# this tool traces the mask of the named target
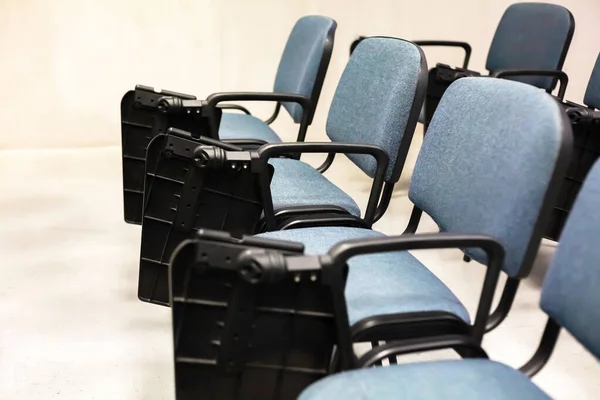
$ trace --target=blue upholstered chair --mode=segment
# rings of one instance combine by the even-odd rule
[[[223,112],[218,135],[213,136],[243,144],[255,144],[281,142],[280,138],[268,125],[278,117],[281,106],[289,113],[295,123],[299,124],[298,141],[303,141],[308,127],[312,122],[331,56],[337,24],[333,19],[322,16],[305,16],[297,21],[291,32],[281,58],[272,93],[255,93],[247,92],[215,93],[206,100],[213,106],[222,102],[239,101],[268,101],[277,103],[273,116],[264,122],[250,114],[245,108],[238,106],[220,108],[240,108],[244,113]]]
[[[262,160],[273,165],[275,172],[270,186],[272,202],[265,198],[265,216],[274,215],[277,221],[285,221],[283,227],[274,222],[266,230],[289,228],[307,221],[303,216],[319,214],[319,224],[330,225],[347,224],[369,228],[385,211],[389,203],[394,185],[400,177],[425,95],[427,66],[421,49],[411,42],[392,38],[372,38],[362,42],[347,64],[336,90],[329,112],[325,131],[332,142],[320,143],[281,143],[264,145],[259,150]],[[367,175],[374,179],[370,198],[363,219],[359,207],[352,198],[320,174],[333,160],[334,153],[345,153]],[[276,158],[287,153],[329,153],[325,168],[316,169],[301,160],[287,158]]]
[[[550,93],[555,87],[557,78],[561,79],[560,97],[564,96],[568,79],[562,71],[563,65],[571,42],[575,27],[575,21],[570,11],[564,7],[559,5],[543,3],[515,3],[508,7],[502,16],[491,43],[487,56],[485,68],[489,71],[489,75],[523,82],[545,90]],[[422,46],[432,45],[453,46],[463,47],[466,53],[462,68],[467,68],[471,50],[471,46],[463,42],[425,42],[416,42]],[[421,115],[421,122],[425,121],[425,116]]]
[[[574,19],[569,10],[560,5],[541,3],[517,3],[508,7],[501,19],[491,44],[486,61],[486,69],[492,74],[507,70],[561,70],[573,36],[575,25]],[[517,80],[550,91],[554,88],[555,82],[552,78],[541,76],[513,76],[508,79]]]
[[[545,365],[552,353],[562,327],[566,329],[596,357],[600,358],[600,269],[600,214],[597,209],[600,202],[600,163],[596,163],[587,178],[571,213],[542,287],[541,308],[549,317],[539,346],[531,360],[518,370],[500,363],[483,358],[435,362],[424,362],[386,367],[357,370],[328,377],[307,388],[299,398],[305,400],[340,398],[347,399],[428,399],[547,399],[551,398],[528,379],[534,375]],[[439,349],[439,343],[434,340],[429,343],[430,348]],[[390,349],[389,354],[396,352]]]
[[[565,82],[569,79],[561,72],[571,41],[574,32],[575,24],[573,17],[569,10],[560,5],[541,3],[516,3],[508,7],[502,17],[497,28],[487,55],[486,68],[491,76],[504,77],[530,84],[550,92],[554,89],[557,77]],[[434,46],[463,48],[465,55],[461,68],[468,68],[471,52],[471,46],[465,42],[440,40],[414,41],[422,47]],[[425,107],[419,118],[419,122],[426,122]],[[351,53],[359,41],[365,39],[361,37],[351,45]],[[561,83],[561,91],[563,95],[567,83]]]
[[[520,280],[530,272],[562,178],[565,173],[572,145],[570,125],[562,109],[554,98],[534,87],[517,82],[490,78],[464,78],[452,84],[442,99],[425,138],[415,167],[408,196],[415,205],[405,234],[415,233],[422,211],[431,216],[442,232],[453,234],[483,234],[495,238],[505,248],[505,257],[500,266],[508,278],[499,306],[490,314],[491,296],[481,303],[473,322],[464,305],[433,273],[407,251],[365,255],[348,260],[349,272],[345,291],[349,318],[355,341],[376,341],[445,333],[471,335],[480,341],[484,331],[493,329],[505,318],[511,306]],[[376,231],[349,227],[321,227],[270,232],[258,236],[304,243],[307,254],[324,254],[336,244],[365,240],[375,243],[392,239]],[[461,245],[466,254],[483,264],[489,261],[482,251]],[[495,287],[491,266],[486,275],[485,288]]]
[[[571,42],[575,27],[575,21],[569,10],[562,6],[553,3],[514,3],[507,8],[502,16],[491,43],[488,53],[485,67],[491,74],[506,70],[562,70],[563,65]],[[452,47],[462,48],[466,53],[461,68],[468,68],[471,52],[471,47],[467,42],[428,40],[414,42],[422,47],[429,46]],[[551,78],[540,76],[516,76],[510,78],[551,91],[555,84]],[[361,37],[351,45],[351,52],[356,46],[356,42],[365,39]]]

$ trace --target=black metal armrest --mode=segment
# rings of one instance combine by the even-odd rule
[[[492,77],[501,78],[512,76],[544,76],[553,77],[558,79],[560,83],[560,87],[557,96],[558,99],[563,100],[566,90],[568,82],[568,76],[565,72],[558,70],[538,70],[516,69],[509,69],[505,70],[501,70],[495,71],[491,74]]]
[[[279,114],[281,107],[281,103],[277,102],[273,113],[268,119],[264,121],[267,125],[269,125],[273,122],[275,121]]]
[[[268,101],[280,103],[285,102],[291,102],[299,104],[303,109],[302,118],[297,141],[303,141],[305,137],[307,128],[310,124],[312,119],[314,106],[312,100],[306,96],[294,93],[257,92],[222,92],[210,95],[206,100],[206,104],[210,114],[212,114],[214,109],[219,103],[233,101]],[[211,123],[211,128],[215,137],[218,137],[218,127],[215,123]],[[272,122],[279,110],[276,106],[275,114],[265,122],[268,124]]]
[[[228,109],[237,110],[242,112],[247,115],[251,115],[251,112],[246,108],[242,106],[234,104],[223,104],[219,106],[219,108],[224,109]]]
[[[389,156],[386,151],[377,146],[361,144],[335,143],[325,142],[327,143],[286,143],[268,144],[261,147],[258,151],[261,158],[266,162],[271,158],[284,155],[303,153],[323,153],[334,154],[338,153],[347,154],[367,154],[372,156],[376,159],[377,167],[364,219],[368,226],[373,225],[377,205],[383,186],[389,163]]]
[[[486,235],[471,235],[451,233],[436,233],[432,234],[420,234],[370,238],[349,240],[339,243],[329,250],[328,255],[331,259],[332,264],[344,264],[353,256],[386,252],[428,249],[457,248],[481,248],[487,255],[487,269],[475,320],[472,329],[473,338],[479,343],[481,343],[490,311],[495,290],[504,260],[504,247],[495,239]]]
[[[216,104],[227,101],[265,101],[288,102],[292,102],[300,104],[304,110],[312,108],[312,102],[309,97],[303,95],[292,93],[259,92],[223,92],[221,93],[215,93],[209,96],[206,100],[208,107],[214,107]]]
[[[420,41],[414,41],[415,44],[422,47],[428,46],[449,47],[458,47],[462,48],[465,52],[465,56],[462,68],[467,68],[469,63],[472,50],[470,44],[466,42],[454,41],[432,40],[424,40]],[[350,54],[352,54],[354,50],[358,45],[362,41],[369,37],[364,36],[360,36],[354,41],[353,41],[350,47]]]
[[[383,345],[378,346],[365,353],[358,361],[357,366],[360,368],[372,367],[384,359],[395,356],[421,352],[448,349],[455,349],[459,348],[469,350],[471,357],[487,358],[486,352],[482,349],[480,344],[471,337],[460,335],[446,335],[444,336],[416,338],[394,342],[389,342]]]
[[[472,49],[469,43],[465,42],[455,41],[433,40],[424,40],[420,41],[414,41],[415,44],[422,47],[428,46],[449,47],[460,47],[465,51],[465,55],[462,68],[468,68],[468,64],[470,60]]]

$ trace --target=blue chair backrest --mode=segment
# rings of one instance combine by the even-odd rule
[[[558,247],[546,276],[542,291],[541,307],[548,315],[565,328],[596,356],[600,358],[600,164],[598,161],[588,175],[572,209],[560,239]]]
[[[283,52],[277,72],[274,85],[274,92],[300,94],[310,97],[316,107],[333,46],[333,37],[337,24],[333,19],[322,16],[305,16],[297,21],[291,32]],[[283,103],[284,107],[296,123],[300,123],[303,115],[302,108],[298,103]],[[323,61],[323,74],[319,83],[318,76]]]
[[[486,63],[486,69],[492,72],[505,69],[561,70],[572,38],[575,24],[571,13],[565,8],[558,5],[542,3],[516,3],[507,8],[501,19],[491,44]],[[554,78],[531,76],[533,77],[511,77],[507,79],[521,81],[548,90],[553,89]]]
[[[502,242],[506,252],[504,271],[513,277],[521,277],[528,274],[542,237],[544,219],[548,218],[560,181],[560,174],[566,169],[565,162],[570,154],[570,125],[559,104],[548,94],[532,86],[507,80],[491,78],[462,78],[453,83],[444,94],[430,124],[414,169],[408,196],[414,204],[432,217],[442,231],[487,234]],[[467,249],[466,253],[480,262],[485,262],[485,255],[479,250]]]
[[[396,182],[399,178],[402,165],[395,165],[401,145],[410,144],[418,116],[424,100],[427,82],[427,65],[421,49],[413,43],[404,40],[392,38],[373,37],[363,40],[353,52],[341,77],[331,104],[326,125],[326,132],[330,139],[335,142],[367,144],[376,145],[386,150],[390,158],[386,180]],[[369,155],[349,155],[348,157],[369,176],[374,177],[376,169],[376,161]],[[399,160],[403,165],[404,159]]]
[[[600,109],[600,54],[599,54],[592,72],[585,94],[584,99],[584,104],[597,109]]]

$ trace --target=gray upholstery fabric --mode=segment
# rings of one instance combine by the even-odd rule
[[[600,358],[600,162],[597,162],[588,175],[575,203],[562,233],[557,250],[548,271],[543,287],[541,302],[541,308],[560,324],[570,331],[576,338],[596,356]]]
[[[336,29],[337,25],[335,21],[330,18],[322,16],[307,16],[299,19],[293,28],[283,52],[277,72],[274,87],[274,92],[300,94],[311,97],[313,92],[316,78],[323,54],[324,46],[327,34],[332,29]],[[296,123],[300,123],[302,118],[302,107],[296,103],[282,103]]]
[[[551,70],[559,69],[561,56],[570,31],[574,23],[568,10],[560,5],[541,3],[517,3],[510,6],[505,12],[498,26],[489,51],[485,68],[492,72],[504,69],[540,69]],[[506,79],[516,80],[545,89],[551,89],[553,79],[546,77],[511,77]]]
[[[332,141],[341,142],[370,144],[379,146],[386,150],[390,158],[387,179],[391,177],[400,144],[402,140],[413,104],[421,68],[421,55],[417,46],[407,41],[387,38],[369,38],[362,41],[354,51],[343,73],[332,101],[326,126],[327,133]],[[371,177],[376,173],[376,162],[373,157],[366,155],[349,155],[349,158]]]
[[[395,365],[388,367],[362,369],[333,375],[311,385],[299,396],[299,400],[330,400],[334,399],[355,400],[386,400],[390,399],[423,400],[451,399],[456,400],[505,400],[509,399],[520,400],[547,400],[551,398],[533,384],[526,376],[510,367],[484,359],[455,360]]]
[[[223,112],[219,130],[219,137],[221,140],[226,139],[258,139],[270,143],[278,143],[282,141],[278,136],[269,126],[259,119],[251,115],[242,114],[230,112]]]
[[[587,87],[584,98],[584,104],[597,109],[600,109],[600,53],[595,64]]]
[[[360,216],[360,209],[354,200],[325,177],[310,165],[298,160],[280,158],[276,158],[269,161],[274,167],[274,174],[271,183],[271,193],[275,211],[294,206],[299,206],[312,205],[316,206],[323,205],[336,205],[345,209],[353,215]]]
[[[499,240],[504,246],[506,253],[504,269],[511,277],[518,274],[556,164],[563,131],[561,111],[557,102],[549,95],[532,86],[506,80],[490,78],[463,78],[452,84],[443,97],[431,122],[416,163],[409,191],[409,197],[413,203],[431,216],[443,231],[487,234]],[[467,252],[479,261],[486,262],[483,252],[476,250]]]
[[[392,252],[354,257],[348,261],[349,271],[345,292],[348,309],[349,323],[353,324],[367,317],[390,314],[429,311],[444,311],[452,313],[469,323],[469,314],[465,308],[451,291],[429,270],[408,252]],[[305,254],[325,254],[334,244],[351,239],[384,236],[378,232],[365,229],[341,227],[323,227],[286,230],[266,233],[257,236],[300,242],[305,244]]]

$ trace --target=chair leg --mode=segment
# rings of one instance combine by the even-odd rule
[[[377,341],[373,341],[371,342],[372,348],[378,347],[379,346],[379,342]],[[382,366],[382,362],[380,361],[379,361],[374,364],[377,366]]]
[[[390,365],[397,364],[397,356],[392,356],[388,358],[388,361]],[[374,348],[380,345],[381,344],[377,341],[373,341],[372,343],[371,341],[372,348]],[[379,361],[374,365],[381,366],[382,366],[382,362],[380,361]]]

